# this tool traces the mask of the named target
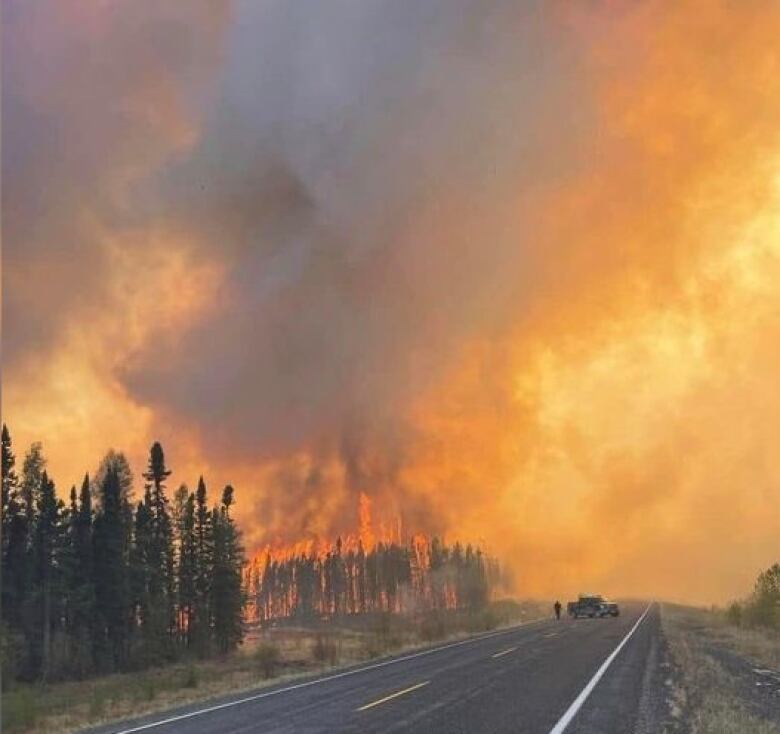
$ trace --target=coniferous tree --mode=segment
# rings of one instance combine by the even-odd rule
[[[36,495],[36,511],[32,516],[34,520],[31,551],[33,560],[33,587],[34,619],[39,629],[32,632],[33,648],[35,652],[35,662],[39,665],[41,678],[45,681],[50,673],[52,632],[56,616],[53,607],[59,597],[60,568],[57,563],[57,553],[61,544],[63,504],[56,499],[54,482],[49,479],[44,470]]]
[[[14,527],[9,539],[13,546],[9,551],[11,572],[8,580],[13,590],[14,599],[10,611],[17,616],[20,632],[24,635],[26,658],[21,667],[23,676],[34,678],[40,674],[43,647],[41,610],[41,589],[36,583],[36,558],[34,546],[35,518],[44,477],[46,461],[40,443],[33,443],[24,458],[18,494],[18,507],[14,508],[11,516]]]
[[[11,514],[10,509],[10,503],[17,500],[18,484],[18,479],[14,470],[15,461],[10,434],[5,424],[2,424],[2,484],[1,499],[2,521],[0,542],[2,551],[2,557],[5,558],[8,544]]]
[[[210,646],[211,632],[211,592],[214,563],[214,540],[211,514],[208,508],[207,489],[202,476],[200,476],[195,497],[195,524],[194,528],[195,542],[195,595],[193,615],[193,627],[190,642],[202,656],[207,654]]]
[[[113,449],[109,449],[101,460],[94,477],[94,485],[99,487],[103,483],[105,476],[109,469],[113,469],[116,474],[119,484],[121,505],[129,504],[132,508],[133,492],[133,474],[128,461],[124,453]]]
[[[76,489],[74,484],[70,490],[68,506],[63,513],[62,522],[65,532],[64,540],[60,549],[58,561],[63,579],[62,584],[62,623],[70,645],[75,638],[75,626],[74,622],[76,602],[76,596],[75,589],[76,585],[75,578],[78,571],[76,561],[75,525],[78,514],[78,502]]]
[[[224,490],[220,507],[213,510],[212,515],[214,538],[214,564],[212,588],[212,601],[214,636],[219,651],[225,653],[235,648],[243,640],[243,610],[244,604],[242,578],[242,572],[244,564],[244,553],[240,539],[240,534],[230,514],[230,508],[233,502],[233,487],[227,486]]]
[[[3,425],[2,438],[2,623],[1,630],[3,651],[19,651],[10,677],[50,680],[57,676],[83,677],[92,673],[144,666],[178,654],[174,639],[206,655],[213,639],[221,653],[233,649],[242,640],[245,591],[244,559],[239,532],[232,518],[233,489],[226,486],[220,506],[209,512],[205,484],[201,477],[194,495],[180,487],[170,508],[165,492],[165,481],[169,475],[159,443],[151,448],[144,499],[132,510],[132,475],[124,455],[111,450],[101,461],[93,483],[86,475],[79,492],[73,486],[68,507],[57,499],[53,481],[47,476],[41,444],[33,444],[25,458],[20,482],[17,478],[9,430]],[[274,591],[285,595],[278,609],[289,616],[295,608],[310,613],[322,603],[319,560],[302,556],[297,567],[281,568]],[[8,676],[7,655],[3,654],[3,673]],[[348,605],[349,589],[338,603]]]
[[[30,446],[23,463],[22,476],[20,491],[21,497],[26,517],[28,532],[31,532],[38,497],[41,487],[46,464],[41,443],[37,441]]]
[[[133,537],[133,474],[128,461],[124,453],[110,448],[102,459],[96,471],[92,487],[93,504],[98,511],[100,505],[101,493],[98,489],[102,484],[108,470],[113,469],[117,476],[120,493],[120,510],[125,533],[124,542],[125,552],[129,553]]]
[[[129,589],[128,558],[125,540],[127,536],[119,478],[114,467],[109,467],[99,488],[100,508],[94,520],[93,542],[96,609],[100,627],[98,642],[99,652],[104,665],[112,669],[121,669],[126,662],[129,637]]]
[[[178,558],[181,544],[184,533],[184,528],[186,505],[190,492],[186,484],[182,482],[174,493],[170,512],[172,528],[176,572],[178,575]]]
[[[178,551],[184,532],[184,528],[186,505],[190,493],[186,484],[182,483],[175,491],[171,507],[171,516],[174,538],[174,545]]]
[[[66,620],[70,651],[70,666],[76,676],[82,677],[93,669],[93,636],[99,632],[95,624],[96,607],[93,560],[93,522],[91,489],[89,477],[86,474],[77,498],[75,487],[71,490],[71,503],[68,521],[67,543],[63,554],[66,578],[67,611]]]
[[[129,579],[131,606],[131,617],[133,621],[133,633],[140,627],[140,639],[135,641],[135,649],[141,651],[138,662],[143,664],[143,659],[147,654],[150,643],[149,586],[149,558],[151,538],[151,497],[148,488],[145,493],[144,500],[138,502],[133,519],[133,540],[130,551],[129,560]]]
[[[356,581],[357,589],[357,609],[358,613],[365,613],[367,609],[366,567],[366,557],[362,542],[359,542],[357,557],[357,577]]]
[[[2,621],[12,629],[19,629],[21,625],[22,603],[27,583],[27,521],[25,509],[20,495],[18,478],[14,470],[15,461],[10,434],[4,423],[2,430],[2,526],[0,530],[2,534]]]
[[[394,543],[377,543],[367,554],[358,538],[356,547],[337,539],[333,547],[322,557],[297,556],[273,561],[270,554],[265,557],[263,567],[256,559],[246,573],[252,603],[246,610],[260,621],[289,616],[352,614],[371,612],[405,612],[421,610],[478,609],[487,604],[491,588],[501,579],[495,560],[485,557],[480,549],[469,545],[464,549],[458,542],[451,548],[436,537],[430,542],[416,535],[408,547]]]
[[[193,630],[193,616],[196,603],[196,575],[197,571],[196,558],[195,509],[195,495],[191,493],[187,498],[184,506],[180,532],[178,574],[178,590],[182,637],[187,645],[191,645],[191,634]]]
[[[171,472],[166,468],[163,449],[158,441],[151,446],[148,468],[144,475],[151,499],[150,510],[150,539],[148,557],[149,585],[149,621],[148,630],[153,640],[153,649],[165,655],[171,655],[171,642],[176,623],[173,530],[165,484],[167,478]]]
[[[186,484],[181,483],[174,493],[170,511],[172,532],[173,558],[173,571],[175,602],[176,611],[175,630],[177,643],[186,644],[186,631],[185,611],[181,602],[181,565],[182,545],[184,534],[184,519],[187,500],[190,493]]]

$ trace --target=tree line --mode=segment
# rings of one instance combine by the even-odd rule
[[[499,574],[497,563],[477,548],[456,543],[450,548],[435,537],[430,541],[418,535],[407,546],[395,542],[375,544],[367,553],[359,540],[355,546],[346,549],[340,538],[325,554],[309,553],[287,558],[274,558],[271,552],[250,564],[247,581],[251,618],[260,622],[285,618],[307,619],[377,612],[409,613],[446,609],[477,609],[486,605]]]
[[[48,476],[41,444],[33,443],[24,458],[19,474],[8,428],[2,425],[2,523],[1,532],[2,619],[0,639],[4,685],[14,679],[43,681],[142,668],[191,654],[203,657],[230,651],[242,641],[244,593],[241,580],[245,561],[240,532],[231,514],[235,493],[231,486],[224,487],[219,504],[210,505],[202,476],[194,493],[182,484],[170,500],[166,486],[170,473],[161,444],[153,443],[145,472],[143,499],[134,502],[132,472],[124,454],[111,451],[104,457],[94,477],[85,476],[80,488],[72,487],[67,502],[57,497],[53,480]]]

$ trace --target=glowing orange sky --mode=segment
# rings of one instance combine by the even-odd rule
[[[327,534],[355,521],[358,490],[409,523],[483,542],[513,571],[517,593],[566,595],[584,588],[703,602],[719,601],[747,592],[757,571],[777,560],[780,549],[780,379],[780,53],[780,11],[767,3],[594,3],[575,13],[565,3],[514,21],[533,24],[542,44],[561,44],[561,56],[526,72],[559,95],[546,103],[494,84],[463,104],[474,125],[440,114],[472,92],[446,89],[429,129],[417,121],[412,143],[399,134],[388,148],[413,161],[444,137],[441,158],[421,159],[413,201],[396,204],[378,174],[357,218],[347,218],[358,239],[374,227],[396,238],[369,251],[349,252],[362,279],[344,321],[322,339],[318,322],[294,343],[300,360],[326,355],[290,389],[280,376],[303,369],[294,360],[275,371],[236,366],[234,346],[195,338],[210,364],[202,378],[188,333],[214,318],[217,335],[242,329],[238,342],[276,344],[265,321],[253,331],[251,310],[235,287],[245,252],[227,241],[249,218],[231,193],[214,229],[188,216],[151,214],[129,190],[174,163],[220,148],[204,112],[230,69],[230,20],[200,11],[167,13],[208,50],[197,66],[185,50],[159,62],[172,72],[155,82],[154,67],[120,83],[121,113],[117,119],[80,93],[63,126],[87,120],[98,129],[94,183],[125,216],[107,216],[85,192],[72,191],[66,175],[56,179],[75,241],[89,240],[102,279],[64,307],[55,281],[80,289],[53,237],[62,213],[52,206],[38,228],[15,226],[5,236],[5,310],[34,332],[33,312],[57,323],[56,335],[27,340],[11,354],[3,379],[4,412],[19,453],[30,440],[43,440],[53,475],[63,489],[96,464],[109,446],[126,450],[139,473],[150,441],[162,439],[177,481],[235,484],[249,546],[280,535]],[[49,19],[21,15],[9,59],[24,62],[23,42],[35,37],[56,55],[87,42],[102,56],[139,54],[136,36],[115,30],[112,17],[65,32]],[[262,301],[284,331],[297,329],[326,294],[355,287],[346,277],[317,290],[334,266],[320,253],[296,290]],[[454,40],[461,58],[438,54],[418,72],[448,85],[448,58],[465,88],[482,80],[483,46]],[[51,85],[72,79],[72,69],[19,72],[32,106],[51,116],[66,102],[47,96]],[[209,373],[235,370],[235,393],[204,422],[192,417],[186,406],[210,391]],[[380,114],[357,125],[349,165],[397,129]],[[232,426],[259,422],[274,393],[283,394],[276,436],[272,420],[247,445]],[[272,243],[261,272],[275,272],[273,239],[287,227],[258,216],[250,230]],[[294,184],[263,191],[271,208],[285,206]],[[501,147],[506,137],[509,162],[471,169]],[[511,52],[488,60],[515,78]],[[449,165],[447,155],[472,141],[476,152]],[[352,199],[327,209],[333,230]],[[512,118],[536,103],[543,109],[531,122]],[[514,143],[515,126],[527,132],[533,151]],[[384,327],[359,331],[355,311]],[[338,190],[338,165],[322,176]],[[389,228],[383,206],[401,210]],[[13,171],[4,165],[4,186],[14,188]],[[207,200],[223,196],[217,184],[209,183]],[[344,458],[354,440],[357,470]],[[349,333],[361,339],[353,362]],[[96,79],[118,72],[88,67]],[[482,267],[497,251],[498,270]],[[168,364],[180,380],[157,373]],[[193,76],[206,91],[190,91]],[[388,160],[387,179],[399,176]],[[496,165],[501,175],[479,176]]]

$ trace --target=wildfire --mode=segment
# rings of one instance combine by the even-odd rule
[[[360,553],[367,554],[374,550],[379,543],[385,546],[408,544],[402,534],[402,524],[400,516],[389,526],[381,519],[375,531],[372,515],[372,500],[362,491],[358,498],[358,526],[356,531],[339,536],[335,539],[315,536],[290,542],[279,540],[264,545],[253,555],[250,566],[263,566],[269,562],[283,562],[298,558],[311,558],[323,561],[336,547],[341,554]],[[413,544],[418,537],[423,544],[429,540],[422,534],[418,534],[409,539]]]
[[[257,552],[245,570],[245,586],[248,592],[247,619],[260,622],[282,618],[358,614],[376,611],[408,612],[429,609],[454,609],[475,607],[484,603],[498,578],[498,566],[493,560],[485,557],[480,549],[455,543],[451,548],[437,538],[429,538],[422,533],[415,533],[406,542],[402,536],[400,519],[388,530],[383,522],[374,531],[370,497],[361,492],[358,501],[358,526],[356,532],[338,536],[334,542],[317,537],[286,543],[268,544]]]
[[[374,537],[371,520],[371,501],[365,493],[361,492],[359,496],[359,539],[364,549],[369,550],[373,549],[374,545]]]

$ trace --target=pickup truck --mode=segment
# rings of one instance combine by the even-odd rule
[[[592,618],[599,617],[611,616],[615,617],[619,616],[619,607],[617,603],[605,600],[601,595],[580,595],[577,601],[567,603],[567,610],[569,615],[576,619],[582,617],[588,617]]]
[[[605,601],[603,605],[603,611],[602,616],[610,616],[615,617],[619,616],[620,612],[618,604],[615,602],[609,601]]]

